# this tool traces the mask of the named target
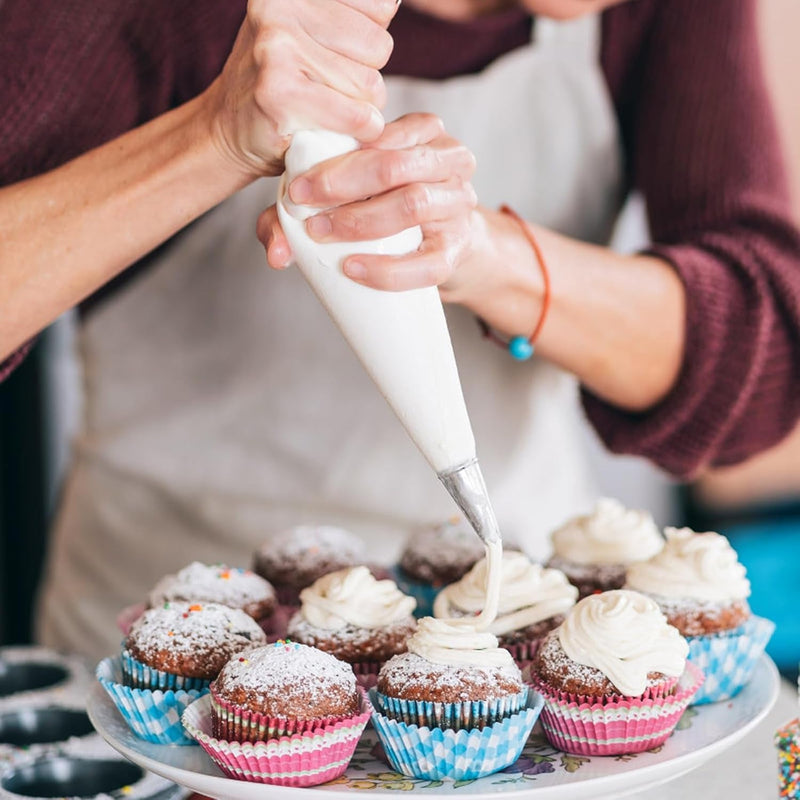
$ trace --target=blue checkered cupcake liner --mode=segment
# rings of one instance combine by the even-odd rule
[[[472,780],[497,772],[511,765],[518,759],[544,704],[542,696],[533,690],[529,692],[523,708],[516,713],[481,729],[458,730],[412,725],[388,718],[377,710],[377,691],[373,689],[369,694],[374,708],[372,722],[392,767],[406,776],[431,780]]]
[[[435,599],[442,587],[436,587],[429,583],[418,582],[411,579],[397,566],[390,569],[391,576],[402,593],[412,596],[416,600],[417,605],[413,613],[416,618],[427,616],[433,616],[433,604]]]
[[[187,677],[158,670],[135,659],[127,650],[123,649],[121,655],[121,664],[124,683],[134,688],[166,691],[167,690],[202,691],[208,689],[211,681],[199,678]]]
[[[692,706],[729,699],[737,694],[747,683],[775,628],[774,622],[761,617],[753,616],[744,625],[728,633],[689,637],[689,660],[704,672],[706,679],[692,701]]]
[[[96,666],[96,677],[108,694],[130,728],[138,737],[155,744],[185,745],[195,745],[195,741],[185,733],[181,720],[181,716],[186,707],[200,697],[206,694],[208,690],[154,690],[134,688],[122,684],[122,670],[119,658],[105,658]]]
[[[379,692],[375,691],[375,701],[377,710],[386,717],[412,725],[461,730],[487,727],[517,712],[524,707],[529,691],[527,687],[517,694],[493,700],[472,701],[461,703],[449,703],[407,700],[390,697]]]

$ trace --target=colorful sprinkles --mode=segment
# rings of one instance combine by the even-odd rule
[[[800,719],[795,719],[778,730],[775,735],[775,744],[778,750],[779,780],[779,797],[783,798],[800,799]]]

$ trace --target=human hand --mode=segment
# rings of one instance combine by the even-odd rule
[[[350,135],[364,142],[378,138],[385,124],[379,110],[385,102],[385,90],[379,70],[387,61],[392,49],[392,40],[386,29],[397,8],[395,0],[249,0],[246,16],[223,70],[204,95],[205,116],[217,148],[236,168],[252,176],[275,176],[283,171],[283,157],[293,131],[303,128],[323,128]]]
[[[326,209],[306,221],[309,236],[318,242],[371,240],[391,235],[418,224],[423,234],[422,244],[417,251],[403,256],[357,254],[344,259],[344,273],[361,284],[384,290],[404,290],[454,282],[457,269],[469,258],[476,229],[477,199],[470,181],[475,168],[474,156],[466,147],[445,132],[441,120],[431,114],[408,114],[387,125],[379,138],[361,149],[321,163],[293,181],[289,188],[289,196],[294,203]],[[267,251],[269,266],[280,269],[290,264],[291,252],[272,206],[259,219],[258,234]]]

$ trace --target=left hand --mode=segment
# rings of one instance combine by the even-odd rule
[[[470,258],[476,225],[481,226],[476,194],[470,181],[475,169],[475,158],[465,146],[446,133],[440,119],[430,114],[414,113],[387,124],[381,137],[360,149],[322,163],[295,179],[289,187],[289,195],[295,203],[326,209],[305,222],[310,237],[318,242],[370,240],[390,235],[419,224],[424,238],[418,251],[402,256],[355,254],[343,262],[344,273],[357,282],[378,289],[394,291],[453,283],[457,269]],[[274,206],[263,212],[258,223],[258,236],[266,248],[268,265],[281,270],[291,262],[291,251],[281,229]]]

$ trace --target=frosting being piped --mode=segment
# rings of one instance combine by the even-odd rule
[[[300,598],[302,603],[301,614],[312,626],[324,629],[338,630],[350,625],[362,628],[379,628],[405,619],[411,615],[416,605],[415,599],[402,593],[392,580],[377,580],[365,565],[330,573],[317,580],[313,585],[301,591]]]
[[[527,627],[543,620],[566,613],[577,601],[578,591],[559,570],[549,569],[533,563],[523,553],[512,551],[502,552],[501,569],[502,594],[499,600],[498,615],[488,627],[489,631],[498,636]],[[434,605],[434,615],[439,618],[451,618],[454,611],[473,614],[483,610],[486,597],[488,559],[482,559],[459,581],[445,588],[437,595]]]
[[[643,694],[648,685],[648,674],[654,672],[677,678],[683,673],[688,652],[688,643],[673,626],[669,625],[655,602],[642,594],[626,590],[614,590],[586,597],[575,606],[556,631],[563,650],[572,661],[600,670],[623,696],[638,696]]]
[[[418,620],[416,633],[406,642],[408,651],[434,663],[456,666],[502,667],[514,665],[513,658],[507,650],[499,648],[497,638],[487,631],[480,631],[472,624],[459,624],[459,620],[442,620],[428,617]]]

